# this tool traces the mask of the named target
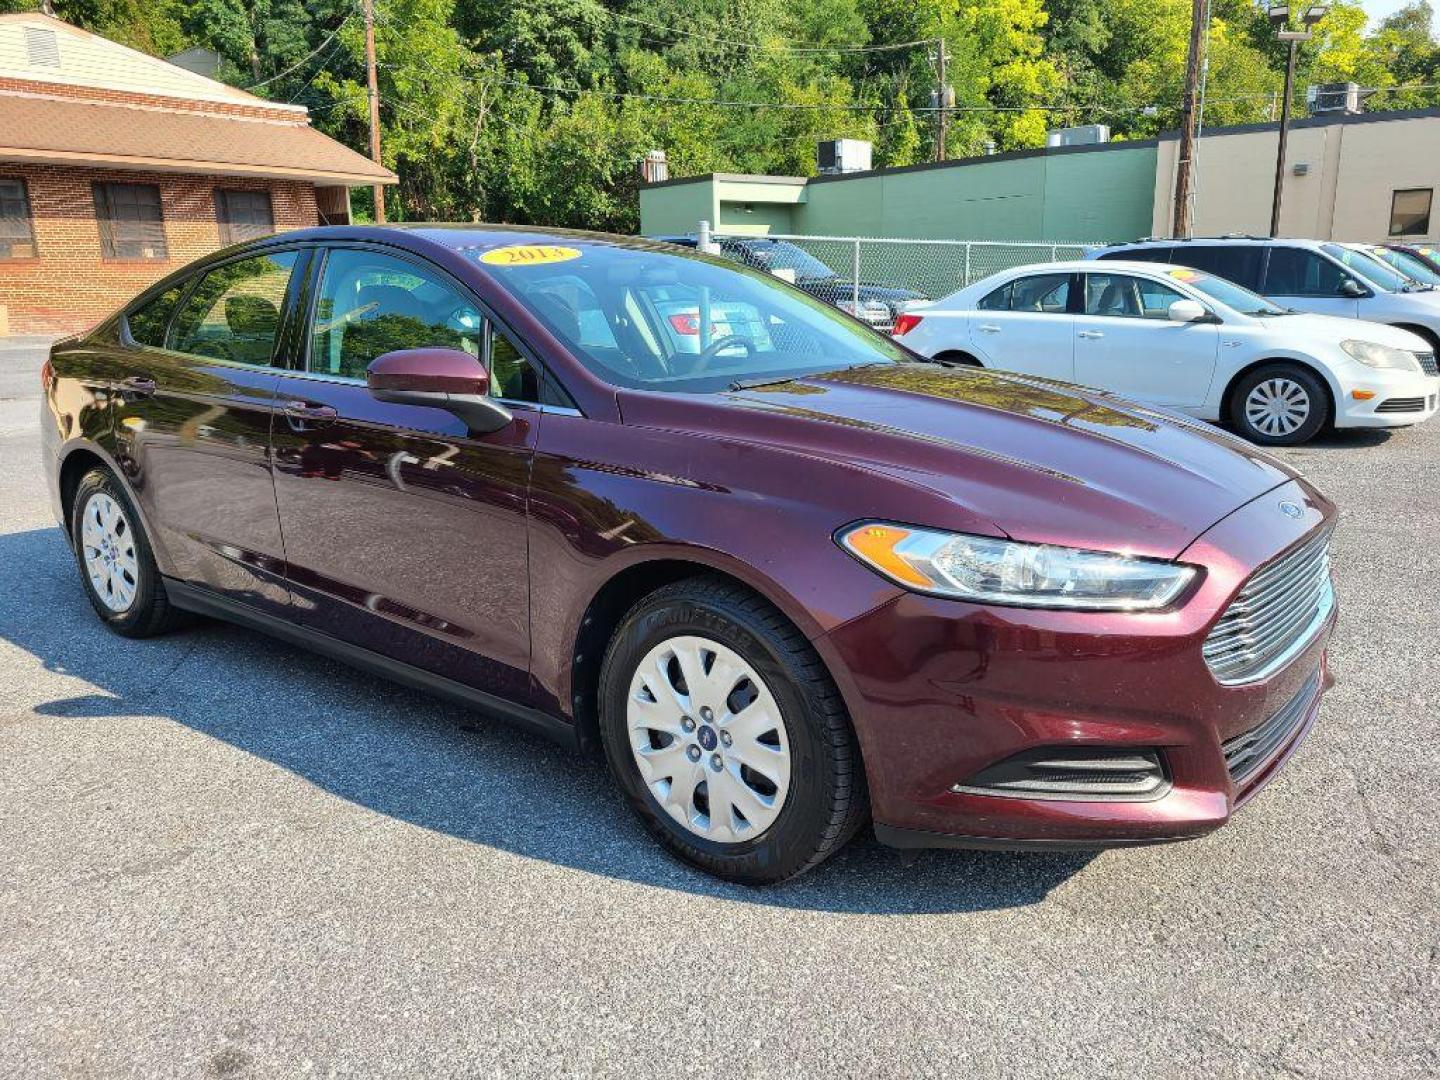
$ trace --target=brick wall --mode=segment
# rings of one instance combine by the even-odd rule
[[[10,334],[69,332],[83,329],[108,316],[139,291],[170,272],[221,246],[214,196],[215,188],[269,190],[277,232],[318,224],[314,185],[304,182],[107,170],[52,166],[13,166],[0,162],[0,175],[26,180],[38,256],[32,259],[0,259],[0,306],[7,309]],[[91,185],[93,181],[155,184],[160,188],[168,257],[162,260],[104,260]]]

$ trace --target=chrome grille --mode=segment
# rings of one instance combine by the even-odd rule
[[[1335,603],[1329,563],[1330,530],[1323,528],[1252,575],[1208,635],[1202,650],[1207,665],[1220,684],[1232,685],[1264,679],[1289,661],[1321,627]]]
[[[1237,788],[1244,785],[1286,745],[1304,720],[1319,689],[1321,678],[1318,669],[1289,701],[1256,728],[1227,740],[1222,745],[1228,771]]]
[[[1437,366],[1437,360],[1434,352],[1421,352],[1415,354],[1425,374],[1431,376],[1435,376],[1440,373],[1440,366]]]

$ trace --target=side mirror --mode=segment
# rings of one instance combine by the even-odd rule
[[[1362,298],[1370,295],[1369,291],[1354,278],[1346,278],[1338,288],[1339,295],[1350,298]]]
[[[1167,317],[1170,321],[1180,323],[1190,323],[1216,321],[1209,311],[1198,301],[1191,299],[1181,299],[1171,303],[1167,310]]]
[[[446,347],[399,349],[379,356],[368,366],[366,380],[371,395],[381,401],[445,409],[463,420],[472,432],[482,434],[498,431],[513,421],[512,414],[489,396],[489,378],[481,362],[465,351]]]

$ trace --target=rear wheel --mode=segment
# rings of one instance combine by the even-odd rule
[[[804,636],[763,599],[724,579],[702,578],[679,582],[647,596],[630,611],[611,641],[601,673],[601,732],[608,763],[626,799],[650,831],[672,854],[717,876],[749,885],[779,882],[818,864],[841,847],[864,822],[868,809],[858,747],[838,693]]]
[[[79,481],[72,504],[71,537],[84,588],[97,614],[109,628],[126,637],[147,637],[164,632],[182,622],[185,616],[170,604],[137,512],[122,486],[108,469],[94,468]]]
[[[1281,446],[1303,444],[1319,433],[1328,418],[1329,396],[1323,382],[1309,370],[1294,364],[1279,363],[1262,366],[1243,377],[1231,395],[1230,410],[1232,423],[1241,434],[1256,444]]]

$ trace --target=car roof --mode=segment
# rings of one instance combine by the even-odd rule
[[[1301,238],[1221,235],[1212,237],[1199,236],[1183,238],[1148,238],[1132,242],[1118,242],[1107,245],[1104,250],[1153,248],[1162,247],[1182,247],[1192,245],[1234,245],[1239,246],[1284,244],[1306,246],[1318,246],[1329,241]]]
[[[522,244],[578,244],[647,250],[655,250],[665,243],[663,239],[570,229],[517,225],[465,223],[425,223],[374,225],[325,226],[289,231],[265,238],[264,244],[281,242],[396,241],[413,238],[453,250],[466,252]]]
[[[1027,274],[1072,272],[1077,273],[1106,273],[1121,270],[1140,272],[1153,272],[1172,268],[1170,264],[1141,260],[1107,259],[1104,263],[1104,268],[1097,268],[1095,260],[1067,260],[1043,262],[1012,267],[995,273],[1023,273]]]

